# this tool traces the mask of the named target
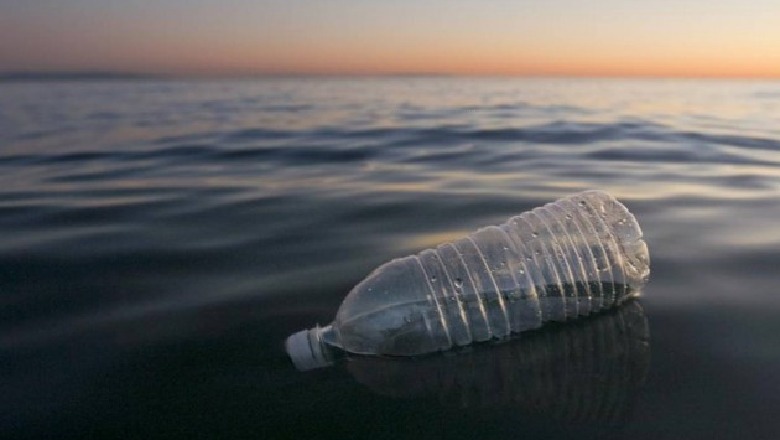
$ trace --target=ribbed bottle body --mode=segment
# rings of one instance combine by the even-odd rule
[[[511,218],[502,225],[483,228],[461,239],[382,265],[352,290],[343,303],[333,324],[344,350],[358,353],[402,355],[420,354],[483,341],[506,338],[511,334],[539,327],[547,321],[562,321],[612,307],[638,290],[649,275],[649,256],[639,225],[625,207],[605,192],[589,191],[567,197]]]

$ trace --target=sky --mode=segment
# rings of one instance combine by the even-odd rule
[[[725,77],[780,78],[780,4],[775,0],[596,0],[590,1],[574,0],[0,0],[0,71],[69,71],[92,70],[192,75],[295,74],[376,74],[421,73],[510,75]]]

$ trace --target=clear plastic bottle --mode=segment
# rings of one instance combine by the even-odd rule
[[[383,264],[352,289],[343,302],[332,324],[299,332],[289,337],[286,344],[288,353],[299,368],[304,369],[328,363],[326,344],[351,353],[389,355],[414,355],[444,350],[476,342],[506,338],[512,334],[536,328],[549,321],[562,321],[610,308],[637,294],[649,276],[649,253],[637,221],[624,205],[603,191],[587,191],[566,197],[511,218],[502,225],[483,228],[461,239]]]

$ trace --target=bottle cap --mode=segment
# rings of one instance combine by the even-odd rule
[[[285,344],[286,350],[296,368],[300,371],[305,371],[332,365],[333,361],[329,358],[321,340],[321,334],[322,328],[318,326],[308,330],[299,331],[288,337]]]

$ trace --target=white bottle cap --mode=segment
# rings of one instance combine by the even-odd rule
[[[300,331],[288,337],[285,344],[286,350],[296,368],[300,371],[305,371],[332,365],[332,362],[326,354],[321,337],[322,328],[318,326],[312,329]]]

